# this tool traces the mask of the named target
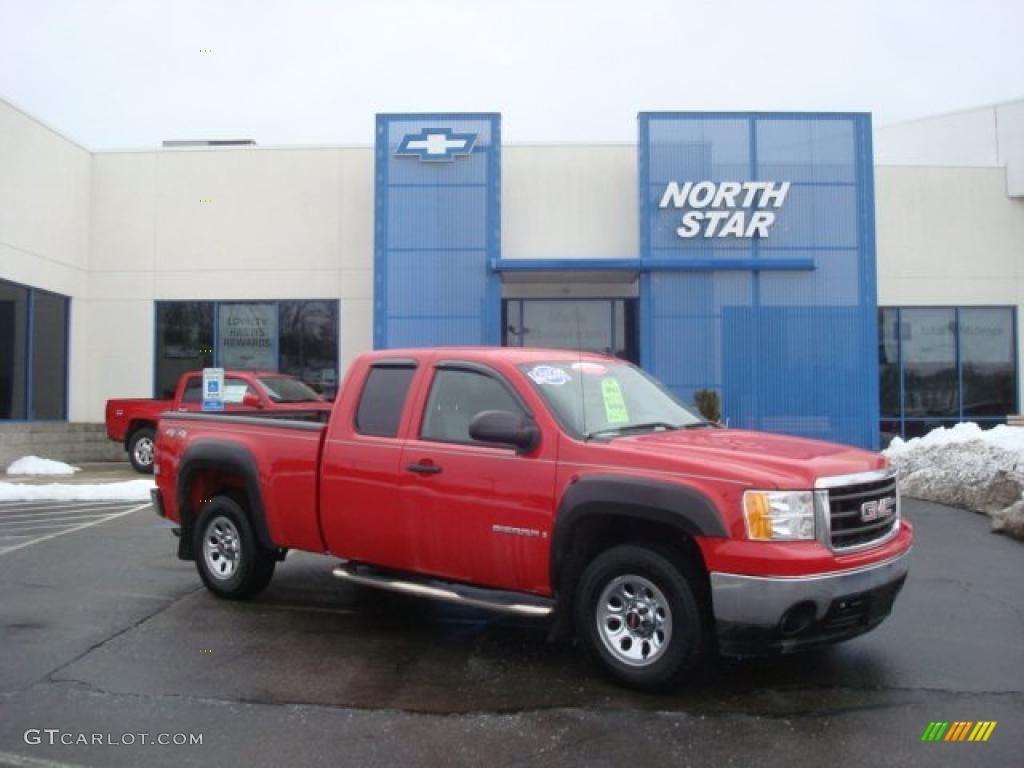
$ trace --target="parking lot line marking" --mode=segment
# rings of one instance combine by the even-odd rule
[[[150,506],[149,501],[127,510],[120,512],[108,515],[100,519],[86,522],[74,527],[48,534],[17,545],[0,550],[0,556],[12,553],[32,545],[106,522],[132,513]]]
[[[0,533],[11,531],[26,531],[43,529],[48,528],[57,528],[66,527],[69,523],[73,525],[82,520],[91,520],[106,517],[110,515],[93,515],[89,516],[80,516],[71,521],[56,521],[35,523],[31,521],[24,521],[20,524],[9,528],[0,528]]]
[[[141,503],[141,499],[136,501],[98,502],[71,504],[66,503],[57,507],[33,507],[19,508],[12,513],[0,507],[0,520],[15,518],[28,515],[53,515],[95,509],[113,509],[131,506]]]
[[[0,527],[7,526],[16,526],[24,524],[41,523],[58,523],[76,517],[82,518],[83,517],[100,516],[117,512],[128,508],[128,506],[113,508],[101,508],[79,511],[70,511],[59,516],[55,516],[51,514],[32,516],[16,519],[9,519],[5,516],[0,515]]]
[[[0,752],[0,763],[18,768],[80,768],[79,765],[23,756],[14,753]]]
[[[7,523],[31,522],[37,520],[45,521],[54,520],[59,520],[68,516],[105,514],[126,509],[132,505],[123,505],[119,507],[111,507],[93,508],[82,510],[68,510],[64,512],[45,512],[34,515],[30,514],[8,515],[0,514],[0,524]]]
[[[41,511],[71,507],[100,506],[137,503],[132,501],[113,499],[98,499],[89,501],[85,500],[66,501],[54,500],[43,500],[27,501],[4,504],[0,504],[0,516],[8,511],[19,512],[36,510]]]

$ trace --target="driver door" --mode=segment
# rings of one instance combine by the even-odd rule
[[[528,414],[526,406],[509,382],[497,372],[478,364],[446,361],[435,366],[418,429],[404,447],[401,463],[403,510],[415,534],[416,570],[447,579],[518,591],[547,592],[548,558],[554,499],[556,436],[543,434],[539,446],[526,455],[518,454],[514,448],[481,443],[468,436],[471,419],[486,409]]]

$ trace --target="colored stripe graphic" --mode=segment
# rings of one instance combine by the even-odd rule
[[[944,739],[946,741],[962,741],[967,734],[968,730],[973,723],[968,721],[955,721]]]
[[[977,742],[988,741],[998,721],[931,721],[923,733],[920,740],[924,742],[935,742],[939,741],[956,742],[970,741]]]
[[[968,741],[987,741],[998,721],[979,721],[969,737]]]

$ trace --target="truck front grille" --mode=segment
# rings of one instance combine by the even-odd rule
[[[896,473],[890,472],[876,479],[828,488],[829,542],[833,550],[840,551],[864,548],[888,538],[899,524],[900,513]]]

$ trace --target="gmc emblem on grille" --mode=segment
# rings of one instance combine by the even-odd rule
[[[860,508],[860,517],[862,522],[869,522],[888,518],[894,514],[896,506],[896,501],[895,497],[885,497],[881,499],[868,501],[863,503]]]

